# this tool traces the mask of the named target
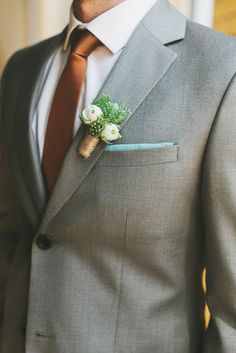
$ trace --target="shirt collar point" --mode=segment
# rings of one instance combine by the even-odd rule
[[[108,50],[114,55],[116,54],[125,48],[125,45],[115,46],[113,46],[107,45]]]
[[[63,46],[63,51],[66,51],[68,47],[68,45],[67,41],[66,41]]]
[[[69,44],[70,36],[68,33],[67,36],[64,42],[63,47],[62,46],[63,51],[67,51]]]

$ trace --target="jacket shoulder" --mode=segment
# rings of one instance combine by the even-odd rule
[[[202,25],[196,23],[192,21],[188,21],[187,23],[186,38],[190,52],[197,57],[202,61],[207,61],[214,67],[220,67],[224,70],[232,70],[236,73],[236,38],[232,36],[219,32],[215,30]]]
[[[10,72],[16,70],[20,70],[28,67],[33,65],[35,58],[42,56],[44,52],[50,50],[50,46],[51,48],[58,40],[58,45],[63,38],[63,32],[47,39],[41,41],[35,44],[26,47],[17,51],[11,55],[6,64],[3,71],[3,77],[8,71]]]

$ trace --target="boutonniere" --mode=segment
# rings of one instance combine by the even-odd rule
[[[113,103],[107,95],[103,95],[101,98],[95,99],[89,107],[85,108],[80,116],[81,121],[85,124],[87,129],[86,134],[84,138],[81,142],[78,151],[81,156],[85,159],[89,158],[96,147],[101,138],[105,143],[110,144],[114,141],[122,137],[119,131],[120,125],[124,120],[127,116],[131,114],[130,110],[126,108],[123,104]]]

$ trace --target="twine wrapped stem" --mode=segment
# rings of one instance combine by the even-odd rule
[[[88,133],[87,132],[84,138],[81,142],[78,151],[79,153],[85,160],[89,158],[99,142],[100,138],[99,137],[95,137],[91,135]]]

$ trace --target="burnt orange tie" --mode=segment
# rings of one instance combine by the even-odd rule
[[[71,52],[67,63],[59,80],[52,103],[46,132],[45,139],[42,162],[43,171],[49,195],[52,191],[64,160],[66,154],[72,142],[74,125],[77,108],[81,91],[85,80],[87,68],[87,58],[101,43],[93,34],[86,30],[81,31],[75,30],[72,35],[72,39]]]

